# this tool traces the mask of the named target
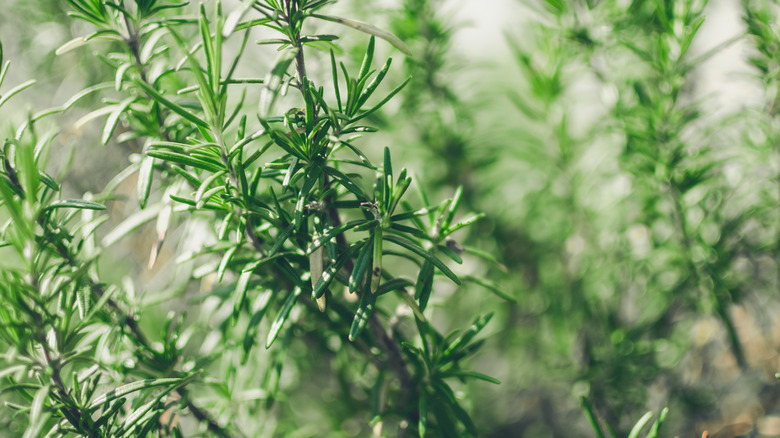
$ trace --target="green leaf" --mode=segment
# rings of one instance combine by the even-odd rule
[[[295,228],[300,229],[303,220],[304,206],[312,189],[319,179],[322,172],[322,166],[317,164],[313,164],[306,169],[302,187],[298,195],[295,212],[294,220]]]
[[[16,143],[16,157],[21,175],[23,186],[27,199],[33,200],[38,196],[39,182],[39,172],[34,151],[32,145]]]
[[[334,90],[337,102],[339,112],[343,112],[342,103],[339,87],[339,81],[337,68],[335,60],[335,56],[333,50],[330,51],[331,67],[331,74],[333,82]]]
[[[643,415],[640,419],[634,426],[630,432],[627,438],[638,438],[641,431],[652,418],[653,414],[651,410]]]
[[[452,377],[463,378],[472,378],[485,381],[496,384],[500,384],[500,381],[492,377],[478,372],[456,369],[440,374],[444,378]]]
[[[208,190],[210,185],[221,177],[227,173],[227,170],[222,170],[218,172],[213,174],[204,180],[198,188],[195,196],[196,208],[202,208],[203,204],[214,194],[219,191],[223,190],[223,187],[215,187],[216,191],[212,193],[212,191]]]
[[[41,182],[42,182],[53,191],[58,192],[60,191],[60,187],[57,183],[51,176],[44,172],[40,170],[39,171],[39,178]]]
[[[447,407],[452,410],[455,416],[466,428],[470,434],[477,435],[477,429],[467,412],[459,404],[451,388],[445,383],[439,379],[433,381],[433,387]]]
[[[418,274],[418,275],[415,287],[415,297],[419,302],[419,306],[422,312],[426,309],[432,290],[434,271],[433,265],[430,261],[425,260]]]
[[[92,400],[87,409],[88,411],[92,411],[98,408],[103,404],[137,391],[162,386],[172,386],[177,385],[190,379],[176,378],[161,378],[159,379],[149,379],[137,381],[124,385],[109,391]]]
[[[415,286],[415,283],[408,279],[404,278],[394,278],[389,280],[384,281],[378,288],[376,294],[381,295],[385,294],[395,290],[402,290],[406,288]]]
[[[233,313],[232,315],[234,319],[238,318],[240,311],[243,307],[245,301],[250,279],[252,275],[252,270],[246,270],[241,273],[236,284],[236,288],[234,294],[234,300]]]
[[[294,222],[289,224],[286,228],[279,233],[274,244],[274,245],[268,253],[267,256],[272,256],[277,253],[277,252],[283,245],[287,240],[292,232],[294,230],[295,226]]]
[[[349,340],[354,341],[360,334],[373,313],[377,295],[370,292],[370,287],[364,287],[358,309],[352,323],[349,334]]]
[[[194,124],[203,129],[208,129],[210,125],[192,113],[188,111],[179,105],[167,99],[155,89],[142,80],[135,78],[134,82],[155,100]]]
[[[590,422],[592,427],[597,434],[597,438],[606,438],[606,437],[592,408],[586,397],[582,395],[581,402],[583,407]]]
[[[459,285],[462,284],[458,278],[444,263],[415,243],[409,240],[392,234],[385,235],[385,240],[395,243],[411,251],[429,261],[444,274],[454,282]]]
[[[354,194],[358,200],[363,201],[368,199],[367,195],[363,191],[359,186],[346,175],[342,173],[334,168],[329,166],[324,169],[326,174],[337,180],[348,190]]]
[[[44,211],[62,208],[88,209],[93,210],[105,210],[106,208],[104,205],[94,202],[78,199],[66,199],[53,202],[44,208]]]
[[[468,344],[487,324],[493,316],[493,312],[476,318],[470,328],[447,348],[444,351],[442,355],[446,357],[460,349],[468,345]]]
[[[90,308],[88,313],[81,320],[74,331],[78,331],[78,329],[92,323],[92,319],[96,313],[102,309],[111,298],[116,291],[117,291],[117,287],[110,287],[100,293],[100,297],[96,303]],[[90,288],[94,287],[90,284]]]
[[[362,62],[358,77],[360,79],[361,79],[367,76],[369,72],[373,58],[374,51],[375,47],[375,39],[373,35],[370,38],[368,46]]]
[[[370,24],[356,20],[345,18],[316,14],[312,14],[313,17],[328,21],[334,22],[352,28],[361,32],[381,38],[385,40],[394,46],[407,56],[412,57],[413,55],[406,45],[395,35]]]
[[[222,282],[223,277],[228,265],[237,251],[241,246],[240,244],[231,247],[226,251],[222,258],[217,271],[217,278],[218,282]]]
[[[48,399],[50,387],[47,385],[41,387],[34,395],[30,409],[30,426],[40,429],[40,424],[45,420],[42,418],[45,401]]]
[[[5,93],[4,95],[0,95],[0,108],[11,98],[22,91],[34,85],[38,81],[34,80],[28,80],[23,83],[18,85]]]
[[[350,293],[355,293],[360,289],[364,274],[369,265],[373,251],[373,241],[372,236],[367,239],[358,256],[349,279],[349,285],[348,285]]]
[[[463,220],[457,223],[446,231],[449,234],[451,234],[458,230],[462,228],[470,225],[480,220],[486,216],[484,213],[481,213]]]
[[[207,113],[211,112],[213,116],[217,108],[217,99],[214,88],[210,87],[209,81],[204,74],[202,69],[198,62],[190,51],[186,42],[173,27],[166,26],[176,42],[182,50],[192,73],[195,77],[200,91],[202,100],[205,101],[204,109]],[[204,8],[201,3],[199,22],[201,29],[202,44],[206,55],[210,74],[213,70],[214,56],[212,52],[213,48],[211,44],[209,29],[203,29],[205,17]]]
[[[370,109],[353,118],[349,122],[350,124],[354,123],[364,118],[373,113],[382,107],[404,88],[411,80],[411,75],[401,84],[394,89],[380,102]]]
[[[440,252],[446,255],[451,259],[457,263],[462,265],[463,261],[462,258],[454,251],[450,247],[446,245],[437,244],[436,249]]]
[[[291,310],[302,291],[301,287],[298,286],[289,294],[271,327],[266,342],[266,349],[268,349],[274,342],[289,316]]]
[[[491,292],[507,301],[513,302],[517,302],[517,299],[506,292],[498,285],[494,282],[488,279],[482,277],[469,275],[465,275],[460,277],[463,281],[468,281],[479,285],[486,288]]]
[[[356,107],[361,108],[365,103],[373,94],[384,79],[392,63],[392,58],[388,58],[387,60],[377,75],[366,87],[361,93],[357,100]]]
[[[351,248],[335,261],[330,264],[316,283],[313,289],[312,295],[315,299],[321,297],[325,292],[338,271],[351,259],[354,253],[354,248]]]
[[[225,21],[224,25],[222,29],[222,33],[223,37],[228,38],[235,30],[239,22],[243,17],[246,12],[250,9],[255,2],[255,0],[244,0],[241,5],[235,8],[227,17]]]
[[[384,186],[383,193],[384,191],[384,199],[380,200],[388,213],[391,199],[393,194],[393,172],[390,151],[389,147],[385,147],[384,150],[383,177],[384,176],[383,184]]]
[[[652,426],[646,437],[647,438],[659,438],[659,432],[661,427],[665,421],[669,411],[668,407],[664,407],[656,420]]]
[[[369,227],[371,226],[370,223],[376,220],[359,219],[345,223],[327,230],[323,235],[316,237],[308,249],[306,253],[308,255],[329,242],[336,236],[356,227],[363,225]]]
[[[151,190],[153,175],[153,169],[155,162],[155,158],[147,155],[142,161],[139,167],[137,186],[137,194],[139,205],[141,209],[145,209]]]
[[[374,230],[373,239],[372,267],[370,273],[371,280],[370,281],[370,289],[372,294],[376,293],[381,278],[382,268],[382,250],[383,234],[381,226],[377,226]]]
[[[90,290],[88,286],[81,286],[76,289],[77,306],[79,313],[79,317],[83,320],[86,315],[90,313]]]
[[[116,109],[110,113],[105,124],[101,139],[102,143],[106,145],[110,139],[121,116],[136,99],[136,97],[131,97],[124,100],[115,106]]]
[[[155,150],[146,152],[148,156],[179,164],[186,165],[212,172],[218,172],[224,170],[224,166],[222,164],[215,160],[202,157],[196,157],[179,153],[157,150]]]

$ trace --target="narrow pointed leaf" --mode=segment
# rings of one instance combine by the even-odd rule
[[[321,297],[325,292],[338,271],[351,259],[354,253],[354,249],[350,249],[335,261],[331,263],[318,280],[314,286],[312,294],[315,299]]]
[[[135,97],[131,97],[124,100],[116,105],[116,109],[110,113],[105,125],[101,138],[102,143],[106,145],[110,139],[121,116],[127,109],[136,99]]]
[[[395,243],[409,250],[431,262],[431,263],[455,283],[460,285],[461,283],[457,276],[440,260],[415,243],[409,240],[392,234],[385,235],[385,240]]]
[[[349,280],[349,289],[350,293],[354,293],[358,291],[360,287],[364,274],[369,265],[373,251],[373,241],[371,236],[366,242],[360,251]]]
[[[0,108],[11,98],[22,91],[30,87],[36,83],[36,80],[28,80],[21,84],[20,84],[8,91],[4,94],[0,96]]]
[[[373,313],[377,295],[369,292],[368,288],[364,288],[361,298],[359,306],[354,318],[350,329],[349,338],[350,341],[354,341],[360,334]]]
[[[495,384],[500,384],[501,382],[499,380],[487,375],[474,371],[456,369],[454,370],[448,371],[442,374],[442,377],[446,378],[447,377],[470,378],[481,380]]]
[[[246,296],[249,285],[249,281],[252,275],[252,270],[247,270],[242,272],[236,284],[236,288],[234,294],[233,319],[237,318],[243,306],[246,299]]]
[[[153,177],[153,169],[155,162],[155,158],[148,156],[143,159],[139,168],[137,187],[137,194],[139,205],[141,209],[145,208],[150,194]]]
[[[291,310],[302,291],[301,287],[295,287],[295,289],[289,294],[270,329],[266,342],[266,348],[269,348],[273,344],[288,318]]]
[[[324,20],[333,22],[347,26],[364,33],[378,37],[385,40],[394,46],[407,56],[412,57],[413,55],[406,45],[395,35],[370,24],[356,20],[346,18],[315,14],[311,16]]]
[[[185,119],[195,124],[202,129],[208,129],[209,125],[204,121],[179,105],[169,100],[145,82],[138,79],[134,79],[135,83],[154,99],[158,102],[181,116]]]
[[[146,389],[162,386],[173,386],[185,381],[185,379],[179,378],[161,378],[159,379],[149,379],[133,382],[119,387],[109,391],[92,400],[88,407],[90,411],[96,409],[105,403],[134,392]]]
[[[651,411],[644,414],[640,419],[634,426],[630,432],[627,438],[638,438],[641,431],[653,417],[653,413]]]
[[[53,202],[44,208],[44,211],[49,210],[63,208],[88,209],[93,210],[104,210],[107,208],[103,205],[95,202],[78,199],[66,199]]]

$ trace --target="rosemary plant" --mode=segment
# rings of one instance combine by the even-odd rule
[[[332,0],[247,0],[225,12],[220,1],[194,7],[159,1],[68,0],[72,18],[87,23],[93,31],[64,44],[57,54],[91,62],[86,48],[96,48],[96,59],[113,69],[113,78],[91,86],[60,107],[34,114],[5,142],[0,187],[3,214],[9,218],[1,235],[5,253],[0,290],[7,305],[0,312],[3,392],[11,396],[5,409],[19,412],[7,424],[10,433],[34,436],[274,436],[317,427],[349,435],[453,437],[478,433],[451,382],[472,379],[498,383],[494,378],[460,367],[483,343],[477,337],[492,315],[473,316],[463,330],[442,335],[424,314],[430,297],[445,282],[461,284],[452,267],[468,255],[452,235],[482,216],[459,217],[460,192],[442,203],[431,203],[419,185],[416,200],[407,200],[413,177],[392,161],[392,145],[382,150],[360,138],[377,130],[365,122],[403,89],[408,80],[388,88],[383,82],[392,65],[390,58],[377,68],[374,57],[376,44],[389,43],[405,56],[414,56],[398,37],[371,24],[327,14]],[[98,193],[78,199],[63,199],[60,183],[46,173],[44,157],[55,135],[39,135],[36,128],[45,120],[70,109],[80,98],[93,93],[103,96],[104,105],[81,118],[80,124],[106,118],[96,143],[127,145],[129,165]],[[160,264],[178,272],[160,289],[131,276],[117,280],[115,248],[138,237],[148,223],[154,222],[147,271]],[[329,23],[369,36],[361,63],[338,59],[337,35],[316,33],[316,27]],[[261,50],[276,49],[277,59],[264,65],[248,55],[258,35]],[[138,209],[104,232],[110,213],[131,201]],[[297,409],[299,400],[310,409],[312,397],[328,406],[326,419]],[[3,94],[0,105],[33,83],[25,82]],[[130,201],[119,193],[133,179],[136,193]],[[180,253],[175,267],[164,254],[171,246]]]

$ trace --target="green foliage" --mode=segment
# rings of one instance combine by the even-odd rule
[[[0,332],[6,352],[2,362],[3,393],[14,396],[7,406],[19,412],[9,427],[28,436],[185,436],[205,430],[216,437],[290,432],[295,414],[285,402],[293,390],[281,378],[290,356],[313,342],[315,361],[294,364],[294,374],[321,363],[341,384],[340,407],[332,412],[331,422],[355,421],[359,430],[390,437],[410,433],[428,436],[477,435],[477,430],[451,386],[451,380],[499,381],[460,365],[480,347],[475,337],[491,317],[480,318],[466,334],[443,337],[422,312],[439,284],[437,273],[458,285],[461,281],[446,259],[463,263],[451,234],[481,217],[457,221],[460,194],[440,204],[406,198],[413,181],[404,168],[395,174],[389,146],[377,166],[358,144],[359,134],[377,131],[363,123],[403,90],[409,78],[381,92],[392,62],[389,58],[378,71],[373,68],[377,36],[411,56],[401,39],[369,23],[322,14],[331,1],[248,1],[226,15],[220,2],[200,6],[193,18],[189,5],[146,1],[68,0],[71,17],[88,23],[92,33],[64,44],[56,53],[90,60],[83,46],[98,48],[97,58],[115,71],[107,86],[94,84],[84,93],[105,92],[104,105],[83,117],[81,124],[107,115],[99,142],[132,145],[130,164],[97,195],[85,194],[83,199],[63,199],[59,183],[44,171],[43,159],[52,137],[39,138],[36,127],[46,118],[69,110],[71,102],[30,119],[4,144],[1,188],[3,212],[11,218],[3,228],[2,245],[13,249],[14,259],[5,261],[0,286],[6,306],[0,313]],[[115,282],[102,266],[110,262],[111,247],[134,238],[145,223],[156,222],[148,269],[157,265],[172,237],[203,242],[182,256],[169,292],[141,283],[145,292],[137,296],[133,279]],[[349,58],[337,63],[334,51],[337,35],[307,34],[309,23],[331,21],[370,35],[360,68],[353,71]],[[259,42],[277,47],[278,59],[256,77],[237,79],[251,34],[263,27],[279,34],[279,38]],[[138,209],[104,235],[99,228],[112,218],[103,212],[120,198],[118,188],[134,174]],[[418,334],[401,329],[387,306],[409,307]],[[306,58],[331,69],[326,81],[308,75]],[[34,84],[30,80],[4,93],[1,104]],[[311,58],[310,47],[330,49],[330,57]],[[289,419],[274,430],[263,418]],[[171,309],[162,323],[158,319],[160,302]],[[259,336],[265,336],[267,353],[254,348]],[[297,100],[297,107],[277,111],[280,103]],[[249,108],[247,94],[258,96],[258,107]],[[373,191],[363,182],[373,178]],[[176,307],[189,302],[187,312]]]
[[[0,361],[0,436],[547,436],[648,437],[726,434],[738,421],[769,437],[776,404],[776,296],[780,255],[780,177],[777,0],[742,0],[743,30],[730,39],[708,40],[708,20],[719,5],[708,1],[522,0],[502,40],[485,42],[479,53],[464,54],[457,36],[470,29],[447,0],[405,0],[377,3],[343,0],[250,0],[196,4],[157,0],[11,1],[0,13],[0,113],[4,129],[0,157]],[[747,62],[737,79],[756,94],[754,101],[726,102],[711,90],[711,59],[738,43]],[[727,90],[737,78],[716,85]]]

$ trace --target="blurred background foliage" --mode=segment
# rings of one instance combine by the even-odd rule
[[[443,333],[468,324],[475,314],[497,311],[473,367],[502,381],[502,386],[466,383],[459,392],[483,436],[567,437],[595,435],[582,406],[590,406],[600,427],[625,437],[642,413],[670,408],[661,436],[771,436],[780,436],[780,392],[774,376],[780,369],[780,327],[777,294],[780,284],[780,113],[778,2],[771,0],[571,0],[506,1],[505,38],[481,45],[492,59],[459,49],[457,35],[478,25],[458,11],[472,0],[399,0],[376,2],[341,0],[335,5],[345,16],[384,21],[375,25],[395,32],[416,55],[391,72],[393,84],[412,74],[413,80],[384,113],[371,116],[399,162],[409,163],[426,186],[448,197],[462,184],[465,208],[488,215],[458,241],[496,258],[495,264],[467,260],[466,270],[495,280],[489,286],[512,299],[502,304],[476,285],[470,293],[436,292],[427,311]],[[0,34],[7,58],[14,61],[9,83],[36,77],[40,84],[2,112],[0,130],[9,131],[30,109],[59,105],[84,86],[112,79],[112,72],[79,56],[54,56],[57,46],[86,32],[79,22],[67,18],[65,4],[57,0],[5,0],[0,12]],[[358,424],[333,424],[363,399],[333,401],[334,388],[364,374],[340,356],[342,374],[329,383],[299,377],[317,374],[316,353],[300,344],[288,351],[294,364],[280,377],[287,403],[269,416],[268,429],[286,436],[354,436],[366,431]],[[64,132],[57,137],[49,166],[65,173],[65,191],[98,193],[123,164],[119,145],[99,146],[97,126],[72,127],[83,111],[77,108],[63,116]],[[111,268],[110,276],[163,285],[176,283],[166,275],[165,253],[153,272],[145,270],[150,238],[140,237],[113,256],[126,262]],[[363,42],[347,38],[339,46],[359,63]],[[711,17],[731,13],[735,24],[708,31]],[[191,327],[207,326],[209,314],[193,312]],[[732,70],[718,76],[715,61],[725,56]],[[244,384],[268,377],[243,374]],[[89,172],[95,162],[114,163]]]

